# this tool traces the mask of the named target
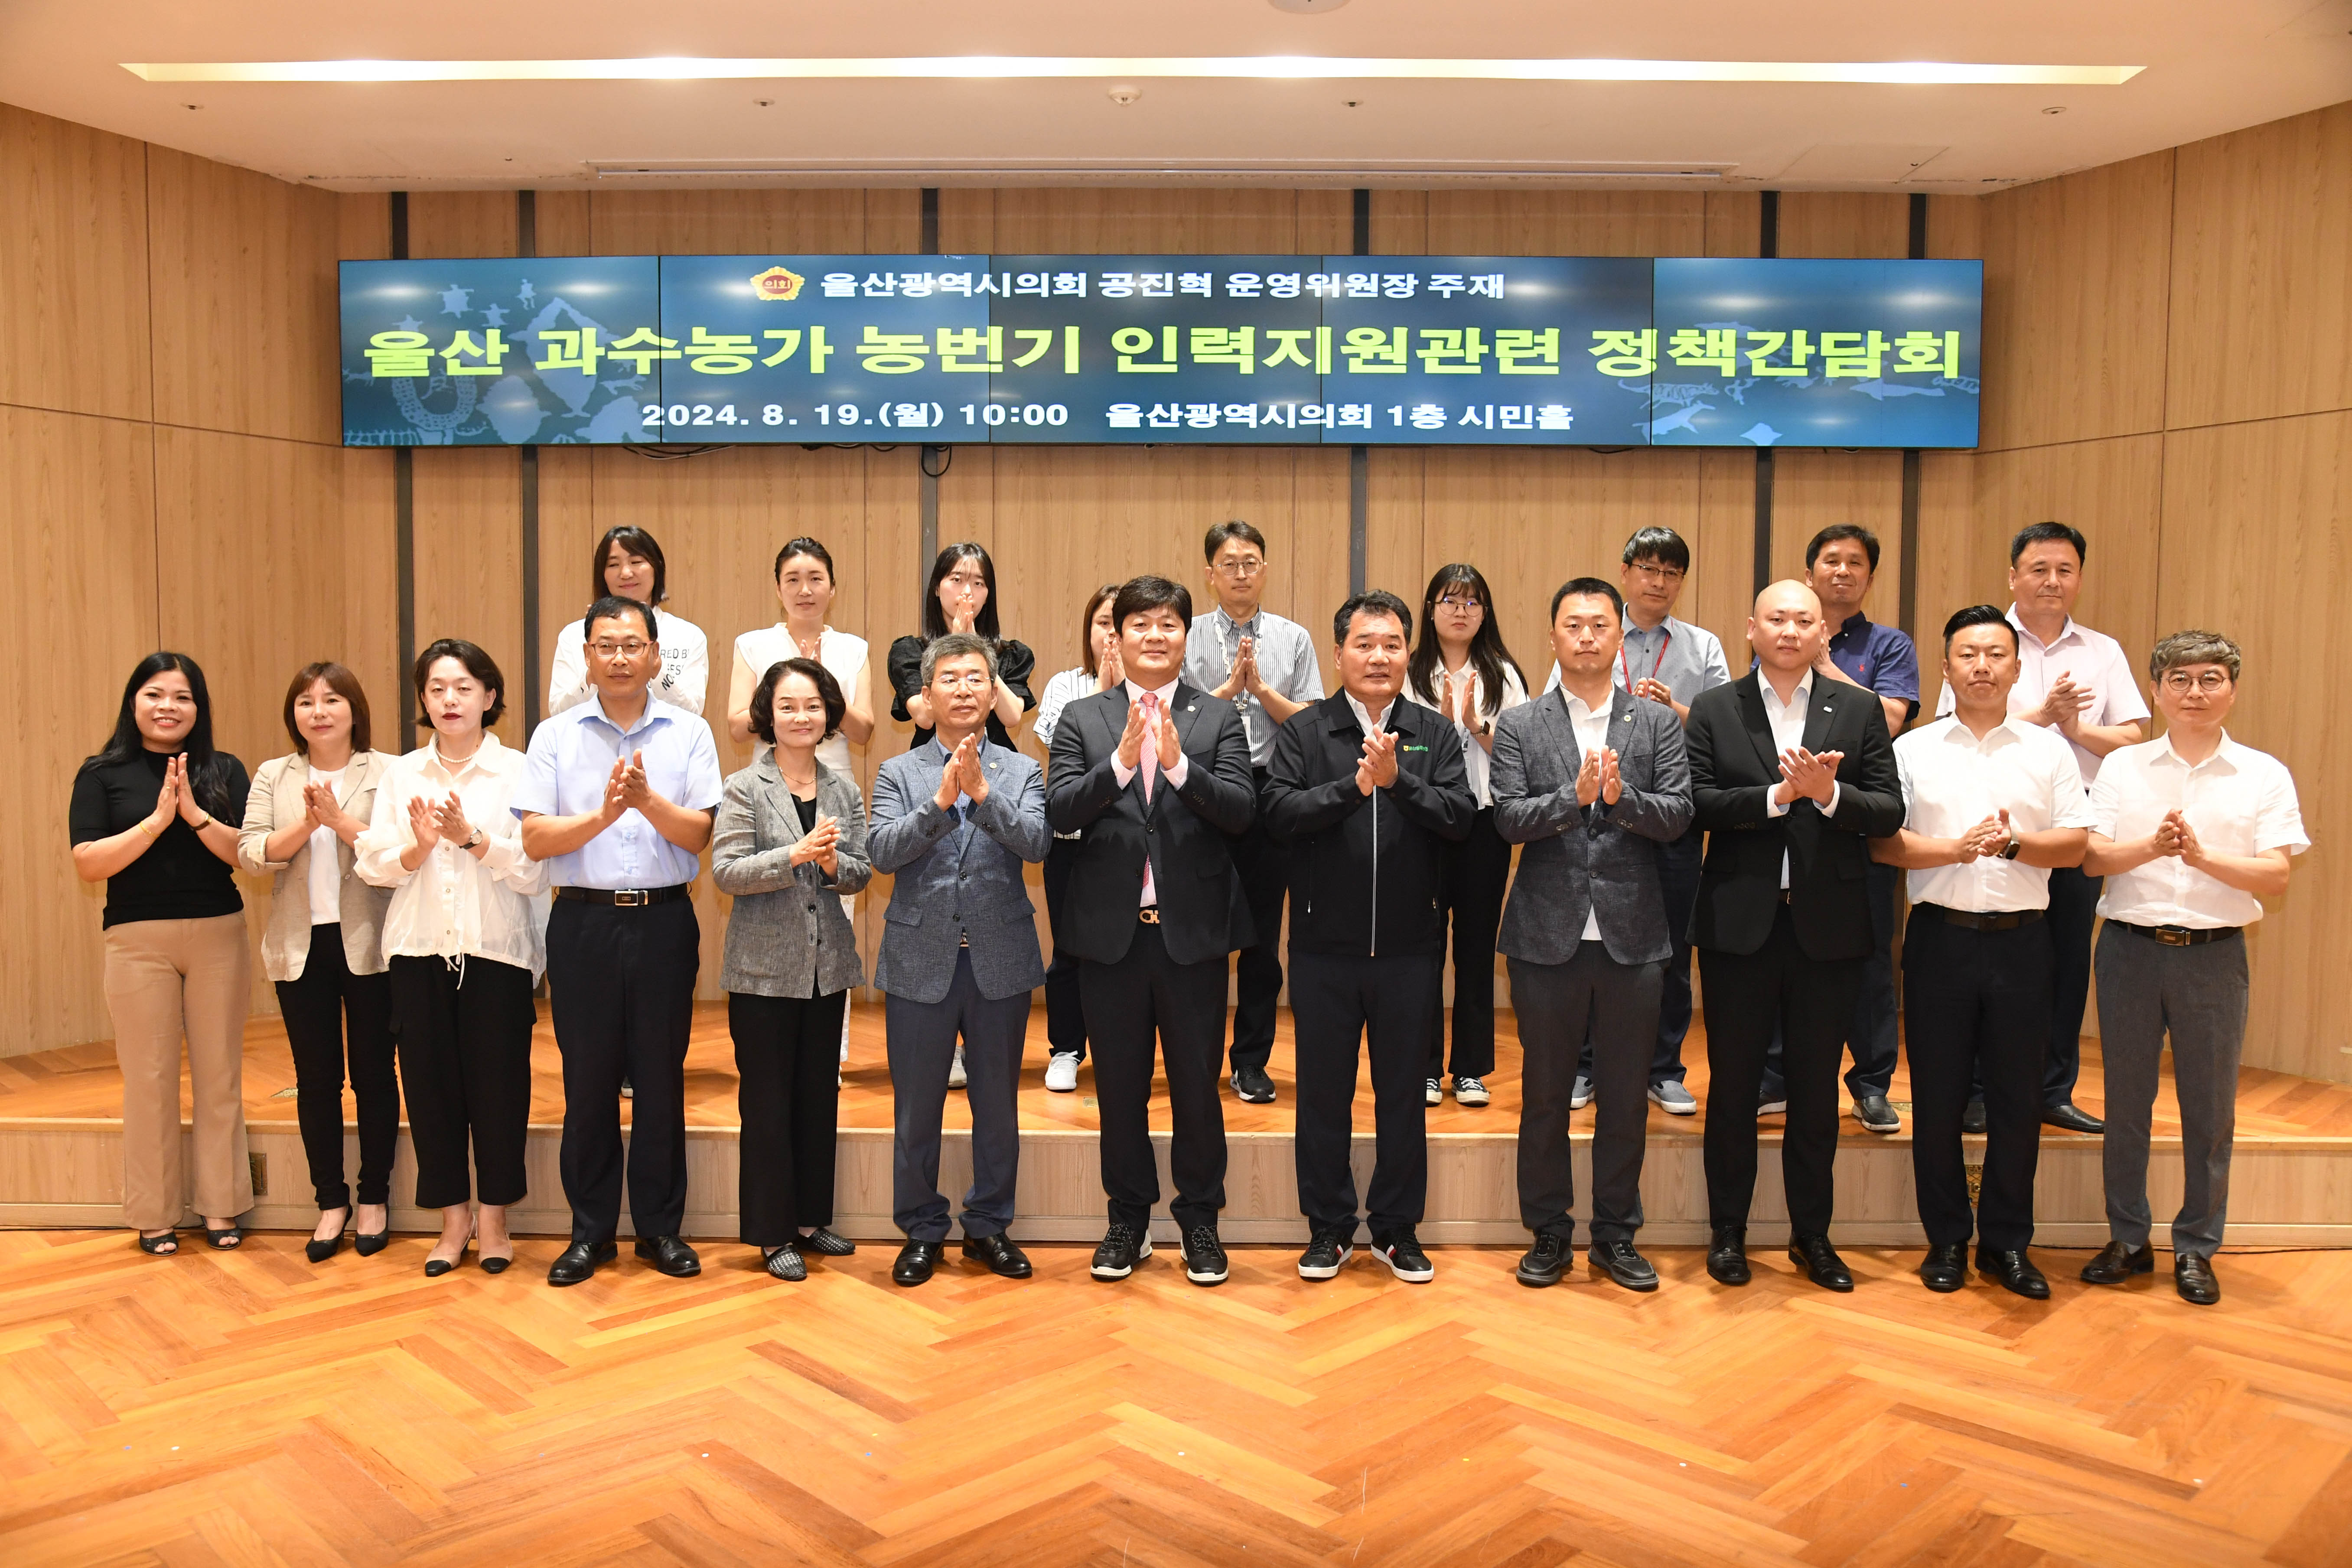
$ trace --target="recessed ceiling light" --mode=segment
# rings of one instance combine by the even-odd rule
[[[1830,83],[1838,84],[2116,86],[2138,75],[2144,67],[1892,61],[1807,62],[1585,58],[1418,58],[1301,56],[1136,58],[971,56],[965,57],[744,58],[668,57],[644,58],[468,60],[358,59],[261,62],[126,63],[122,68],[147,81],[320,82],[427,82],[478,80],[686,80],[689,79],[1183,78],[1265,79],[1441,79],[1567,81]]]

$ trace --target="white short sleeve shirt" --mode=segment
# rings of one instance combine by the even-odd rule
[[[2023,722],[1996,724],[1981,740],[1955,716],[1898,736],[1894,747],[1906,806],[1906,827],[1933,838],[1959,838],[1983,819],[2005,808],[2012,829],[2021,834],[2092,826],[2093,818],[2071,746],[2053,731]],[[1992,856],[1959,865],[1909,870],[1907,877],[1909,900],[1980,915],[2047,909],[2049,869]]]
[[[2246,857],[2280,847],[2297,855],[2309,847],[2291,773],[2276,758],[2234,742],[2225,734],[2215,754],[2191,766],[2174,752],[2168,736],[2112,752],[2089,795],[2094,831],[2116,842],[2142,838],[2154,832],[2168,812],[2178,807],[2208,849]],[[2133,925],[2215,929],[2252,925],[2263,916],[2260,900],[2172,857],[2160,857],[2131,871],[2105,878],[2098,914]]]

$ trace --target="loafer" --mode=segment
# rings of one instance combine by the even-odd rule
[[[1706,1259],[1706,1272],[1718,1283],[1729,1286],[1745,1286],[1750,1282],[1752,1275],[1745,1252],[1745,1226],[1716,1226],[1712,1227],[1709,1247]]]
[[[634,1249],[636,1257],[653,1263],[658,1272],[672,1278],[689,1278],[700,1274],[699,1256],[676,1235],[637,1238]]]
[[[1853,1117],[1866,1130],[1874,1133],[1891,1134],[1900,1131],[1902,1121],[1885,1095],[1866,1095],[1854,1100],[1852,1110]]]
[[[2199,1305],[2215,1305],[2221,1298],[2220,1287],[2210,1258],[2176,1254],[2174,1268],[2176,1288],[2183,1300]]]
[[[1838,1292],[1851,1292],[1854,1287],[1851,1273],[1828,1239],[1822,1237],[1792,1237],[1788,1251],[1789,1257],[1801,1268],[1812,1283],[1821,1288]]]
[[[1587,1251],[1588,1265],[1596,1272],[1604,1274],[1622,1288],[1639,1292],[1655,1291],[1660,1281],[1654,1268],[1638,1252],[1630,1239],[1622,1237],[1604,1242],[1596,1242]]]
[[[1488,1106],[1491,1097],[1487,1088],[1478,1077],[1456,1074],[1453,1079],[1453,1088],[1455,1100],[1459,1105],[1475,1108]]]
[[[1239,1099],[1245,1102],[1255,1104],[1273,1103],[1276,1098],[1276,1089],[1268,1074],[1262,1067],[1245,1066],[1235,1068],[1231,1075],[1231,1086]]]
[[[810,1234],[800,1237],[793,1244],[799,1251],[830,1257],[852,1256],[856,1250],[856,1244],[823,1226]]]
[[[1090,1263],[1090,1274],[1097,1279],[1119,1279],[1128,1278],[1138,1265],[1151,1255],[1153,1248],[1148,1234],[1115,1222],[1108,1226],[1104,1239],[1098,1246]]]
[[[1539,1231],[1535,1236],[1533,1244],[1517,1264],[1514,1275],[1521,1284],[1532,1288],[1546,1288],[1559,1283],[1564,1274],[1572,1252],[1572,1236]]]
[[[2078,1132],[2091,1134],[2102,1134],[2105,1129],[2104,1121],[2081,1110],[2069,1100],[2044,1109],[2042,1117],[2043,1124]]]
[[[1581,1110],[1588,1106],[1593,1098],[1591,1079],[1586,1075],[1579,1074],[1574,1080],[1570,1100],[1570,1110]]]
[[[1694,1116],[1699,1108],[1697,1102],[1680,1080],[1663,1080],[1649,1086],[1648,1099],[1669,1115]]]
[[[766,1271],[778,1279],[789,1282],[805,1281],[807,1271],[804,1259],[794,1246],[788,1244],[772,1248],[762,1248],[763,1265]]]
[[[918,1286],[930,1279],[943,1251],[943,1243],[909,1239],[902,1247],[891,1268],[891,1278],[894,1283],[903,1287]]]
[[[1004,1232],[981,1237],[967,1236],[961,1240],[961,1252],[964,1258],[982,1262],[992,1273],[1009,1279],[1029,1279],[1034,1271],[1030,1261]]]
[[[1076,1091],[1080,1058],[1075,1053],[1051,1053],[1044,1076],[1044,1083],[1047,1090],[1058,1093],[1068,1093]]]
[[[1979,1248],[1975,1262],[1979,1272],[1994,1279],[2012,1293],[2030,1300],[2045,1300],[2050,1299],[2051,1291],[2047,1279],[2032,1261],[2024,1249],[1993,1250]]]
[[[1918,1269],[1919,1276],[1929,1289],[1940,1293],[1957,1292],[1965,1287],[1968,1249],[1967,1242],[1946,1244],[1931,1244]]]
[[[600,1242],[573,1241],[550,1266],[548,1282],[554,1287],[567,1287],[583,1282],[593,1277],[598,1268],[617,1259],[617,1244],[610,1239]]]
[[[1988,1113],[1983,1100],[1971,1100],[1965,1105],[1961,1117],[1961,1130],[1964,1134],[1984,1134],[1988,1128]]]
[[[2132,1276],[2153,1274],[2153,1247],[2144,1246],[2135,1248],[2122,1242],[2112,1240],[2081,1269],[2079,1277],[2085,1282],[2105,1286],[2117,1286],[2126,1283]]]

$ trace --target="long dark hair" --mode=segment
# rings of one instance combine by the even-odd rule
[[[1087,601],[1081,618],[1081,647],[1082,666],[1088,678],[1099,676],[1099,656],[1094,645],[1092,621],[1097,611],[1105,602],[1115,600],[1122,584],[1115,583],[1107,583],[1100,585]]]
[[[177,749],[186,756],[189,780],[196,802],[215,817],[236,814],[239,805],[229,798],[229,759],[214,751],[212,710],[206,680],[199,665],[187,655],[161,649],[143,658],[131,673],[123,690],[113,732],[100,752],[83,761],[82,770],[118,765],[142,756],[147,751],[134,718],[137,691],[157,674],[177,669],[188,681],[197,711],[185,743]]]
[[[1408,672],[1414,689],[1434,698],[1437,675],[1443,668],[1443,654],[1435,629],[1435,605],[1449,588],[1468,588],[1486,611],[1469,644],[1469,661],[1479,677],[1483,711],[1490,718],[1497,711],[1505,694],[1504,668],[1517,673],[1524,689],[1527,675],[1507,650],[1497,627],[1494,598],[1483,574],[1473,563],[1454,563],[1441,566],[1430,581],[1424,595],[1421,636],[1409,660]]]
[[[613,548],[616,544],[629,553],[646,559],[655,568],[655,582],[649,604],[659,605],[667,600],[666,559],[659,544],[649,532],[635,525],[618,525],[607,530],[596,546],[592,566],[593,587],[590,601],[604,598],[612,593],[604,577]]]
[[[973,631],[993,642],[1000,638],[996,581],[992,560],[987,551],[976,542],[966,542],[947,546],[940,552],[928,579],[922,610],[924,640],[928,642],[948,634],[949,629],[937,591],[943,581],[963,560],[978,561],[988,591],[986,601],[974,619]]]

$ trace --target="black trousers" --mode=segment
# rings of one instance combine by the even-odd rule
[[[353,1202],[345,1176],[341,1089],[348,1073],[356,1103],[360,1153],[357,1202],[386,1205],[399,1125],[399,1084],[394,1064],[391,982],[386,974],[355,975],[350,971],[339,923],[313,925],[310,951],[300,978],[275,984],[297,1079],[298,1121],[318,1207],[326,1212]]]
[[[525,1156],[531,1089],[530,1046],[537,1016],[529,970],[478,956],[466,956],[460,968],[439,957],[394,956],[388,963],[399,1062],[416,1164],[416,1205],[428,1209],[464,1204],[471,1197],[492,1206],[520,1202],[528,1193]]]
[[[1109,1221],[1142,1231],[1161,1193],[1149,1123],[1156,1039],[1164,1062],[1173,1122],[1170,1165],[1176,1191],[1170,1211],[1180,1228],[1214,1227],[1224,1200],[1226,1150],[1220,1088],[1225,965],[1222,958],[1186,964],[1170,959],[1158,926],[1139,923],[1129,950],[1117,963],[1083,963],[1081,987],[1100,1111],[1100,1162]]]
[[[1893,943],[1895,918],[1895,868],[1874,862],[1867,867],[1865,883],[1871,919],[1873,948],[1864,963],[1853,1016],[1842,1036],[1843,1048],[1851,1054],[1853,1067],[1844,1075],[1844,1083],[1854,1099],[1887,1095],[1899,1056],[1898,1008],[1894,980]],[[1759,1093],[1763,1099],[1783,1099],[1782,1042],[1776,1033]]]
[[[1694,1013],[1691,948],[1687,936],[1696,901],[1704,855],[1704,833],[1695,827],[1677,839],[1654,846],[1672,949],[1662,973],[1658,1019],[1644,1088],[1666,1082],[1683,1083],[1686,1073],[1681,1052]],[[1578,1074],[1596,1082],[1593,1041],[1588,1037],[1578,1064]]]
[[[2079,1077],[2081,1030],[2092,978],[2093,940],[2104,879],[2087,877],[2077,868],[2059,868],[2050,872],[2047,921],[2053,954],[2051,1013],[2042,1084],[2043,1105],[2050,1107],[2070,1102]]]
[[[1049,1053],[1071,1053],[1083,1061],[1087,1049],[1087,1036],[1079,981],[1080,961],[1065,948],[1061,936],[1061,922],[1067,885],[1081,846],[1078,840],[1054,839],[1043,867],[1043,879],[1050,923],[1055,934],[1055,951],[1045,983]]]
[[[739,1077],[740,1139],[739,1225],[741,1241],[764,1248],[795,1241],[801,1226],[827,1226],[833,1218],[836,1157],[838,1041],[848,997],[846,990],[806,999],[729,993],[728,1016]]]
[[[1553,1234],[1572,1244],[1574,1186],[1570,1126],[1571,1093],[1580,1054],[1591,1053],[1597,1068],[1591,1236],[1595,1243],[1630,1238],[1643,1222],[1639,1185],[1646,1142],[1648,1043],[1654,1039],[1666,961],[1622,965],[1610,957],[1602,942],[1583,940],[1568,963],[1553,965],[1510,958],[1509,972],[1523,1048],[1522,1102],[1517,1149],[1517,1178],[1522,1222],[1530,1231]]]
[[[557,899],[547,931],[548,977],[566,1099],[560,1165],[565,1194],[573,1212],[572,1240],[602,1243],[617,1234],[625,1168],[633,1226],[638,1237],[676,1236],[682,1221],[687,1193],[682,1076],[699,958],[698,921],[689,899],[633,908]],[[619,1120],[619,1089],[625,1076],[633,1086],[632,1126],[625,1150]]]
[[[1931,1244],[1966,1243],[1973,1233],[1986,1249],[2016,1250],[2028,1247],[2033,1232],[2033,1196],[2042,1105],[2044,1022],[2050,1016],[2053,950],[2046,919],[2005,931],[1982,931],[1948,923],[1931,904],[1913,909],[1904,945],[1905,1004],[1914,1106],[1914,1168],[1919,1214]],[[1981,1078],[1988,1121],[1980,1193],[1972,1223],[1960,1125],[1973,1079]]]
[[[1443,955],[1356,957],[1293,951],[1289,966],[1297,1064],[1295,1163],[1301,1209],[1312,1226],[1354,1236],[1358,1220],[1358,1192],[1351,1167],[1352,1120],[1360,1057],[1369,1054],[1375,1101],[1376,1163],[1365,1199],[1366,1217],[1375,1240],[1419,1225],[1426,1206],[1425,1026],[1441,994]]]
[[[1452,1008],[1452,1075],[1484,1079],[1495,1067],[1495,962],[1496,935],[1511,868],[1511,847],[1495,832],[1493,809],[1479,809],[1467,838],[1449,850],[1442,892],[1443,904],[1451,920],[1454,994]],[[1424,1079],[1446,1075],[1446,1031],[1442,984],[1432,1010]],[[1298,1009],[1295,974],[1292,993],[1295,1016]]]
[[[1228,840],[1254,929],[1254,945],[1240,950],[1235,964],[1235,1005],[1232,1023],[1231,1066],[1237,1070],[1245,1065],[1264,1068],[1270,1059],[1284,976],[1280,955],[1289,854],[1288,846],[1269,837],[1259,813],[1245,832]],[[1254,784],[1261,797],[1267,781],[1266,769],[1254,769]]]
[[[1838,1071],[1865,960],[1814,960],[1802,953],[1787,905],[1782,904],[1767,942],[1752,955],[1706,949],[1705,958],[1711,1081],[1703,1146],[1712,1225],[1746,1225],[1756,1182],[1758,1138],[1754,1108],[1775,1026],[1784,1037],[1788,1110],[1782,1152],[1784,1190],[1792,1229],[1801,1237],[1826,1237],[1833,1207],[1832,1173],[1839,1123]]]

